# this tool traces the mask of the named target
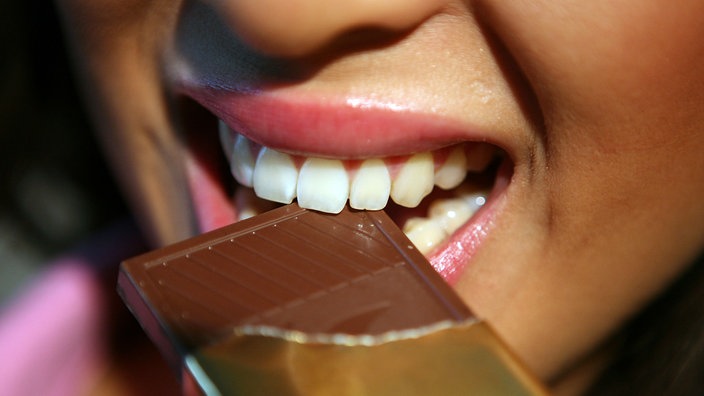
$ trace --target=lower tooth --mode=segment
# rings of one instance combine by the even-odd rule
[[[455,190],[455,197],[464,201],[475,211],[477,210],[485,204],[489,191],[484,190],[473,187],[466,185],[462,185]]]
[[[485,193],[473,189],[472,193],[464,190],[462,195],[452,199],[438,199],[430,204],[427,217],[417,217],[409,219],[403,226],[403,231],[422,253],[426,254],[430,252],[467,222],[485,202]]]
[[[296,187],[298,180],[298,172],[292,159],[288,154],[278,152],[265,147],[259,152],[253,174],[253,185],[256,195],[261,198],[285,204],[291,203],[296,196]]]
[[[403,227],[403,230],[406,235],[414,244],[419,251],[424,254],[428,253],[445,239],[447,235],[444,230],[442,224],[434,219],[422,218],[410,218]]]
[[[349,182],[346,170],[340,160],[335,160],[316,158],[308,158],[304,163],[300,170],[297,189],[297,199],[300,207],[317,210],[328,213],[339,213],[343,208],[349,195]]]
[[[469,220],[476,210],[467,201],[457,198],[455,199],[446,199],[438,200],[432,203],[429,208],[429,217],[430,217],[441,224],[448,235],[453,233]]]
[[[427,195],[432,191],[434,183],[434,167],[433,156],[429,151],[411,156],[403,166],[391,186],[390,196],[397,204],[407,207],[416,207],[422,200]]]

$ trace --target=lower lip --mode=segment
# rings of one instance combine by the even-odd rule
[[[463,226],[459,229],[438,249],[433,252],[428,259],[434,268],[449,284],[454,285],[465,271],[467,267],[494,225],[494,220],[509,184],[512,170],[509,161],[504,161],[497,173],[496,180],[492,191],[487,199],[487,203]]]

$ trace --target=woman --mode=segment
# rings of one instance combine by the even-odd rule
[[[606,345],[611,336],[690,267],[704,245],[704,135],[704,42],[704,3],[692,0],[673,6],[657,0],[624,2],[527,2],[431,0],[352,1],[341,4],[316,0],[249,0],[155,1],[59,0],[86,94],[106,150],[142,224],[156,246],[238,220],[260,205],[247,190],[270,201],[288,202],[295,198],[305,207],[334,212],[347,201],[363,209],[387,208],[400,223],[414,216],[406,228],[437,269],[480,316],[488,320],[534,372],[560,394],[583,393],[615,356]],[[216,142],[218,130],[234,176],[223,175]],[[457,225],[447,219],[457,212],[467,213]]]

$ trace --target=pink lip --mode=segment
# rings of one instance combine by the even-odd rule
[[[195,88],[183,87],[183,93],[193,98],[236,131],[261,145],[293,154],[354,159],[359,158],[401,155],[417,152],[433,150],[460,142],[473,140],[488,141],[487,135],[480,136],[476,130],[436,115],[420,113],[398,106],[357,99],[328,99],[297,97],[295,101],[290,98],[268,93],[245,94],[199,87]]]
[[[494,187],[487,199],[487,203],[474,215],[470,221],[452,235],[446,243],[431,254],[428,258],[434,268],[449,284],[454,285],[462,274],[465,268],[479,248],[493,226],[495,217],[503,200],[504,193],[510,181],[511,173],[510,164],[505,162],[498,171]]]

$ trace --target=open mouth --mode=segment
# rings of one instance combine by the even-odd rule
[[[199,88],[185,88],[180,107],[190,155],[187,166],[191,192],[202,232],[262,213],[277,206],[295,201],[302,207],[329,213],[338,213],[346,205],[359,210],[385,210],[447,281],[454,284],[490,230],[495,216],[513,174],[513,162],[505,150],[481,137],[470,140],[458,138],[456,128],[429,117],[422,117],[396,109],[359,107],[348,102],[341,105],[296,104],[258,94],[227,93],[223,95]],[[371,135],[385,136],[381,139],[372,139]]]
[[[434,68],[408,53],[419,64],[393,64],[407,73],[402,80],[395,80],[395,74],[375,63],[381,59],[373,46],[354,46],[354,56],[323,51],[305,58],[272,58],[252,50],[227,28],[209,6],[197,2],[187,3],[177,23],[173,41],[165,50],[164,72],[169,97],[175,97],[175,119],[180,119],[187,143],[186,168],[193,207],[201,231],[207,231],[295,200],[302,207],[336,214],[346,205],[359,210],[385,210],[448,282],[456,282],[490,233],[510,191],[511,181],[529,160],[517,128],[523,128],[519,108],[490,89],[480,89],[475,86],[504,88],[498,81],[480,79],[483,69],[476,65],[477,80],[459,82],[443,77],[435,83],[414,79],[428,77]],[[467,85],[475,94],[446,90]],[[376,70],[374,76],[357,75],[360,70]],[[414,41],[413,32],[397,39]],[[416,65],[429,67],[416,73]],[[457,67],[472,67],[460,62]]]

